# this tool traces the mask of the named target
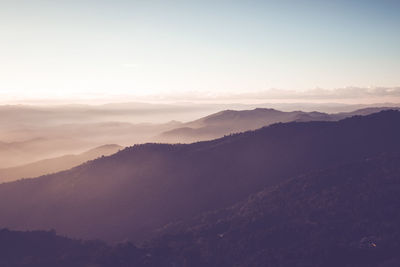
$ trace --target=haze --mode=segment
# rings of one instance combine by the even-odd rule
[[[400,0],[27,0],[0,0],[0,267],[89,267],[247,267],[252,266],[307,267],[400,267]]]

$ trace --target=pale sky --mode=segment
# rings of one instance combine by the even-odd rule
[[[353,87],[367,88],[384,87],[399,89],[400,80],[400,0],[337,0],[333,1],[313,0],[245,0],[184,1],[164,0],[160,1],[142,0],[0,0],[0,97],[4,99],[41,98],[64,98],[73,99],[110,96],[163,97],[185,95],[188,99],[206,95],[238,95],[262,92],[266,99],[272,88],[276,89],[307,92],[311,89],[320,88],[329,89]]]

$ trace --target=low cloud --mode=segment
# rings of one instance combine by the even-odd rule
[[[51,102],[52,104],[61,103],[93,103],[128,102],[156,102],[154,103],[183,102],[216,103],[279,103],[302,102],[325,103],[329,102],[355,104],[382,103],[400,103],[400,87],[346,87],[342,88],[330,89],[317,88],[303,91],[295,90],[272,89],[255,91],[239,92],[225,92],[200,90],[190,91],[192,90],[151,93],[144,95],[109,93],[90,94],[77,97],[71,96],[60,99],[48,97],[25,98],[11,97],[9,95],[0,93],[0,104],[31,103],[47,103]]]
[[[157,96],[158,99],[168,99],[194,101],[192,100],[203,101],[212,100],[216,101],[221,100],[227,101],[250,100],[262,100],[266,101],[273,100],[280,100],[284,101],[288,100],[299,101],[342,101],[352,101],[356,102],[360,100],[387,100],[400,101],[400,87],[347,87],[343,88],[329,89],[318,88],[301,91],[293,90],[271,89],[258,91],[231,93],[216,93],[210,92],[188,91],[180,94],[160,95]]]

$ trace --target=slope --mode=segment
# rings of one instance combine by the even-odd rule
[[[378,107],[374,108],[368,108],[356,110],[351,112],[347,112],[332,114],[317,112],[309,112],[297,111],[285,112],[273,109],[261,108],[257,108],[253,110],[225,110],[199,119],[191,122],[185,123],[174,129],[163,132],[158,139],[168,142],[191,142],[203,140],[208,140],[221,137],[229,134],[251,130],[253,130],[276,123],[283,122],[281,123],[296,121],[334,121],[357,115],[367,115],[392,108],[386,107]]]
[[[66,170],[79,165],[89,160],[92,160],[101,156],[107,156],[115,153],[122,148],[120,145],[109,144],[94,148],[90,150],[80,154],[76,155],[66,155],[59,157],[42,160],[24,165],[8,168],[0,169],[0,183],[5,182],[16,180],[23,178],[31,177],[35,177],[51,173],[60,172],[58,171]]]
[[[400,218],[398,211],[400,207],[400,154],[382,155],[361,161],[321,171],[312,172],[289,180],[276,187],[264,190],[229,208],[209,213],[191,220],[166,227],[160,237],[150,244],[164,251],[170,251],[170,257],[166,262],[173,262],[179,266],[293,266],[399,266],[400,232],[399,228]]]

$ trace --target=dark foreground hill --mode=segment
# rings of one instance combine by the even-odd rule
[[[400,266],[400,257],[398,253],[400,249],[400,213],[400,155],[384,155],[325,170],[312,172],[288,180],[277,186],[263,190],[228,208],[210,212],[185,221],[169,225],[160,231],[158,237],[147,244],[146,248],[138,248],[129,243],[110,246],[98,241],[80,241],[59,237],[50,232],[13,232],[5,230],[0,231],[0,266],[15,267],[65,267],[69,266],[82,267],[96,266],[101,267],[196,267],[204,266],[217,267],[243,266],[290,267],[332,266],[353,267],[391,267]]]
[[[211,141],[184,145],[147,144],[131,147],[111,156],[98,159],[67,171],[34,179],[28,179],[0,185],[0,226],[18,230],[35,229],[53,229],[64,235],[88,239],[96,238],[112,241],[130,240],[137,242],[147,239],[159,228],[174,221],[188,218],[207,211],[227,207],[266,187],[280,183],[291,177],[316,169],[323,169],[372,156],[384,152],[400,152],[400,111],[386,111],[363,117],[355,117],[337,122],[313,122],[277,124],[258,130],[235,135]]]
[[[116,244],[112,246],[100,241],[88,241],[76,240],[56,235],[54,231],[33,231],[27,232],[11,231],[7,229],[0,229],[0,266],[9,267],[154,267],[163,266],[162,260],[154,257],[149,249],[141,249],[128,242]]]
[[[230,208],[208,213],[191,221],[166,227],[164,231],[171,233],[161,237],[152,244],[172,252],[171,262],[179,259],[177,266],[213,266],[217,267],[240,266],[383,266],[400,266],[400,213],[400,155],[392,156],[383,155],[376,158],[304,175],[291,179],[276,187],[265,190],[251,196],[246,200]]]

